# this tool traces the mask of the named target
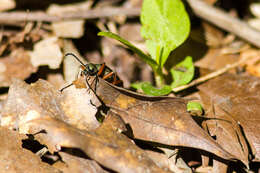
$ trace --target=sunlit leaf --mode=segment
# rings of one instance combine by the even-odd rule
[[[163,66],[167,59],[171,51],[183,43],[188,36],[190,29],[190,23],[188,15],[181,1],[182,0],[144,0],[143,3],[141,15],[141,19],[142,27],[141,32],[142,36],[146,39],[146,45],[149,52],[154,60],[161,66]],[[162,56],[158,56],[158,52],[162,52]]]
[[[194,75],[194,66],[192,61],[192,57],[188,56],[184,59],[184,60],[171,69],[171,74],[172,76],[174,81],[172,82],[171,87],[174,88],[179,86],[184,85],[190,82],[192,79]]]
[[[167,85],[165,85],[161,88],[156,88],[148,82],[140,82],[136,83],[130,84],[132,85],[130,86],[138,90],[142,90],[146,95],[155,96],[160,96],[169,94],[171,91],[171,87]]]
[[[143,82],[141,86],[141,88],[145,94],[153,96],[160,96],[169,94],[171,91],[171,87],[167,85],[165,85],[161,88],[156,88],[148,82]]]

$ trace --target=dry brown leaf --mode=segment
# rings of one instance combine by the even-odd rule
[[[17,134],[19,133],[2,127],[0,127],[0,161],[1,159],[0,166],[0,173],[16,173],[20,172],[33,173],[55,173],[62,172],[57,169],[41,161],[40,157],[37,156],[30,151],[23,148],[22,147],[22,139],[25,139],[26,137],[25,135]]]
[[[62,147],[78,148],[85,152],[89,157],[97,161],[104,166],[116,171],[123,172],[142,172],[146,171],[155,172],[167,172],[160,168],[147,156],[145,152],[138,148],[131,140],[120,132],[127,130],[121,118],[112,113],[105,120],[101,126],[89,132],[80,130],[64,122],[64,121],[69,122],[73,121],[73,117],[66,116],[67,110],[63,111],[64,103],[67,99],[72,100],[71,96],[70,96],[65,93],[61,94],[53,88],[50,84],[43,80],[40,80],[33,84],[29,85],[22,81],[15,79],[10,88],[8,96],[1,113],[1,124],[13,128],[19,128],[20,133],[33,134],[37,140],[48,147],[49,152],[60,151]],[[84,96],[82,90],[87,94],[92,90],[87,90],[86,88],[78,89],[72,87],[66,91],[75,95],[74,102],[80,95]],[[81,104],[88,107],[86,103],[82,102]],[[74,114],[80,115],[80,111]],[[74,109],[78,109],[78,107],[74,107]]]
[[[95,130],[90,132],[82,131],[71,126],[59,120],[49,117],[45,117],[33,120],[27,123],[26,125],[31,135],[44,130],[44,133],[39,133],[34,137],[47,146],[51,152],[55,151],[59,151],[61,147],[78,148],[85,152],[89,157],[95,160],[104,166],[113,170],[126,173],[131,172],[167,172],[160,168],[147,156],[145,152],[138,148],[132,141],[119,132],[126,130],[123,122],[118,116],[110,114],[105,120],[101,126]]]
[[[223,48],[212,48],[210,49],[209,49],[203,58],[197,61],[196,61],[195,65],[200,67],[212,70],[216,70],[224,67],[228,64],[232,64],[238,61],[239,59],[239,54],[222,54]]]
[[[214,116],[228,121],[216,120],[218,121],[211,120],[215,125],[215,131],[221,145],[240,159],[246,163],[248,155],[248,150],[245,139],[247,140],[254,155],[254,159],[259,161],[260,157],[260,135],[259,131],[260,127],[259,106],[260,102],[259,98],[260,90],[260,82],[259,78],[248,76],[227,74],[211,80],[198,87],[203,93],[202,97],[205,103],[212,99],[212,106],[214,106],[215,112]]]
[[[9,86],[11,83],[11,79],[14,78],[18,78],[23,80],[30,76],[31,74],[37,70],[37,68],[33,67],[33,66],[30,61],[30,58],[27,52],[23,49],[17,49],[13,51],[12,52],[8,57],[1,58],[0,61],[0,86],[3,87]]]
[[[179,160],[174,157],[167,157],[167,155],[160,153],[147,150],[146,152],[153,161],[158,165],[160,165],[160,167],[163,167],[168,168],[175,173],[181,173],[185,172],[186,173],[190,173],[192,172],[191,168],[190,168],[185,164],[180,166],[179,162],[178,162]]]
[[[230,100],[229,99],[225,100],[217,97],[215,98],[210,98],[213,100],[207,100],[203,98],[204,94],[206,94],[201,92],[201,98],[202,96],[203,103],[207,103],[208,105],[204,104],[205,109],[206,108],[211,108],[211,110],[207,111],[207,117],[211,118],[213,118],[207,121],[206,120],[207,127],[211,136],[216,136],[216,139],[221,146],[234,155],[242,161],[247,165],[248,163],[248,157],[249,153],[245,138],[244,137],[237,121],[232,118],[229,114],[220,108],[219,109],[219,104],[229,104]]]
[[[111,108],[110,110],[120,115],[126,123],[129,123],[133,131],[135,138],[176,146],[183,146],[201,149],[215,154],[225,159],[236,158],[221,147],[201,128],[199,126],[186,111],[186,106],[187,100],[179,98],[161,97],[151,97],[138,95],[138,94],[121,89],[110,84],[101,79],[99,79],[98,87],[96,88],[97,94],[104,103]]]
[[[228,165],[222,163],[216,160],[213,160],[213,168],[212,172],[217,172],[215,173],[220,172],[228,172]]]
[[[213,171],[212,167],[209,166],[205,167],[201,167],[203,166],[196,168],[195,172],[204,173],[212,173]]]
[[[47,81],[51,83],[57,90],[62,88],[63,87],[65,82],[64,81],[62,74],[48,74],[47,77]]]
[[[97,112],[97,107],[101,105],[101,103],[96,98],[93,94],[92,90],[87,90],[84,84],[84,88],[76,89],[74,85],[63,91],[63,98],[61,102],[62,108],[66,114],[69,118],[67,121],[68,123],[73,125],[80,129],[88,129],[86,130],[96,129],[100,124],[97,120],[95,116]],[[92,100],[91,102],[89,101]]]
[[[93,160],[91,160],[74,156],[70,154],[63,152],[59,152],[59,154],[61,157],[63,162],[56,162],[53,166],[58,169],[63,171],[63,173],[102,173],[109,173],[103,169],[98,163]]]
[[[243,51],[240,56],[241,59],[247,59],[246,64],[246,71],[252,75],[260,77],[260,51],[257,49],[248,49],[250,50]]]
[[[29,85],[22,81],[14,78],[12,85],[11,85],[8,93],[8,97],[3,106],[1,113],[2,117],[1,126],[9,126],[7,127],[18,129],[26,133],[26,129],[21,129],[22,125],[31,120],[36,119],[42,116],[48,116],[57,118],[65,120],[66,116],[61,108],[60,102],[62,98],[58,91],[53,88],[50,84],[43,80],[39,80],[39,81],[33,84]]]
[[[207,45],[213,47],[218,47],[222,45],[223,43],[224,36],[223,32],[210,24],[209,24],[205,22],[202,23],[202,24],[204,31],[205,29],[204,33],[206,41],[206,43]]]
[[[14,80],[9,90],[8,97],[1,111],[2,116],[1,125],[6,126],[13,128],[19,128],[21,133],[26,133],[28,129],[23,129],[23,125],[29,121],[45,116],[53,117],[67,122],[79,128],[84,129],[91,129],[95,128],[99,126],[99,122],[97,121],[95,116],[96,112],[96,107],[90,104],[90,98],[93,97],[86,89],[75,89],[75,87],[71,87],[64,91],[63,95],[47,82],[43,80],[40,80],[33,84],[29,85],[22,81],[18,80]],[[97,100],[95,103],[98,104]]]

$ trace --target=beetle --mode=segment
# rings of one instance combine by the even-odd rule
[[[100,77],[112,84],[119,86],[122,86],[123,84],[123,83],[113,70],[106,66],[105,63],[100,64],[96,64],[90,63],[84,64],[77,56],[72,53],[66,53],[65,56],[73,56],[81,65],[81,70],[80,75],[91,76],[96,76],[95,82],[97,83],[98,77]],[[61,92],[65,89],[73,85],[73,83],[66,86],[59,91]],[[91,88],[87,80],[86,81],[86,82],[89,88],[91,89]]]

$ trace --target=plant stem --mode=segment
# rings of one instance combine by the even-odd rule
[[[158,69],[154,70],[156,69],[153,69],[155,75],[155,79],[156,87],[161,88],[164,84],[164,77],[162,71],[162,70],[159,66]]]

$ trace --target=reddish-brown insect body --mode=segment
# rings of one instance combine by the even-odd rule
[[[123,83],[120,79],[116,74],[116,73],[112,71],[109,67],[104,64],[106,63],[98,64],[93,64],[91,63],[85,64],[78,59],[78,57],[71,53],[68,53],[64,56],[68,56],[70,55],[72,56],[80,62],[81,64],[82,73],[87,76],[89,75],[92,76],[96,76],[102,78],[107,81],[113,84],[118,86],[122,86],[123,84]]]

